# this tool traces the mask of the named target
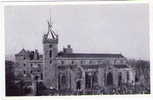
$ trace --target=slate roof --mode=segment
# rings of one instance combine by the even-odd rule
[[[24,48],[17,54],[16,55],[16,56],[21,55],[25,55],[27,53],[25,49]]]
[[[114,65],[115,68],[128,68],[128,66],[126,65]]]
[[[105,57],[116,58],[121,58],[125,57],[121,54],[114,54],[108,53],[110,54],[100,53],[66,53],[60,52],[62,53],[58,53],[58,57],[62,57],[73,58],[82,58],[80,57],[84,58],[82,57],[87,58],[101,58]]]

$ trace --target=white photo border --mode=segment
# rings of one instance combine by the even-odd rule
[[[150,0],[149,2],[147,1],[137,1],[133,2],[129,1],[103,1],[85,2],[1,2],[0,5],[0,42],[0,79],[0,94],[2,98],[2,99],[13,100],[23,100],[27,99],[32,100],[36,99],[45,100],[43,99],[51,100],[49,99],[58,100],[76,100],[80,99],[82,100],[87,99],[92,100],[94,99],[99,100],[103,99],[104,100],[110,99],[108,100],[123,100],[124,97],[124,100],[130,100],[128,99],[137,100],[151,100],[153,97],[152,90],[153,92],[153,77],[152,79],[153,71],[153,67],[152,69],[153,64],[153,60],[152,61],[151,59],[153,59],[153,33],[153,2]],[[106,95],[82,96],[31,96],[25,97],[27,96],[15,97],[6,97],[5,94],[5,36],[4,23],[5,25],[4,18],[4,7],[7,6],[11,6],[28,5],[116,5],[121,4],[148,4],[149,6],[149,25],[150,23],[149,27],[150,45],[150,69],[151,94],[147,94],[143,95],[142,94],[134,95]]]

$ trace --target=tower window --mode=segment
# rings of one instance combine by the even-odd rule
[[[52,50],[50,50],[49,53],[50,59],[52,56]]]
[[[24,68],[26,65],[27,64],[24,64]]]
[[[52,60],[50,60],[50,64],[52,64]]]
[[[33,65],[34,64],[31,64],[31,68]]]
[[[50,43],[49,48],[52,48],[52,45]]]
[[[41,72],[41,80],[43,80],[43,74]]]

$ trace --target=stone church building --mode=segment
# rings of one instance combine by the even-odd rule
[[[58,51],[58,43],[59,39],[57,34],[53,31],[52,26],[49,22],[48,25],[48,32],[44,35],[42,40],[43,46],[43,55],[39,54],[38,50],[32,51],[30,51],[23,49],[17,54],[15,55],[16,61],[18,65],[18,72],[25,74],[23,75],[29,77],[29,80],[37,80],[42,81],[47,88],[55,88],[58,90],[64,90],[69,89],[73,91],[84,90],[93,90],[97,88],[103,88],[109,86],[115,86],[117,87],[122,85],[123,84],[134,84],[135,82],[135,71],[128,65],[128,61],[126,57],[125,58],[122,54],[118,54],[94,53],[74,53],[73,50],[69,44],[67,48],[63,48],[63,51]]]

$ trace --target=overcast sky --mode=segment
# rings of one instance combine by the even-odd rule
[[[148,18],[148,6],[144,4],[123,4],[121,5],[65,5],[43,6],[9,6],[5,8],[5,22],[6,44],[6,54],[8,55],[17,53],[23,48],[30,50],[38,49],[41,54],[42,52],[42,37],[47,31],[47,21],[51,15],[55,32],[59,35],[59,51],[68,44],[71,44],[72,48],[73,48],[74,52],[100,53],[121,53],[125,56],[130,58],[134,58],[149,59],[149,32],[148,27],[149,29]]]

